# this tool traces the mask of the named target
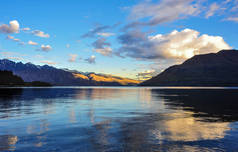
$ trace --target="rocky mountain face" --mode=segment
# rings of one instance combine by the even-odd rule
[[[87,86],[91,85],[95,86],[99,85],[112,86],[133,85],[135,85],[139,83],[139,81],[123,78],[112,76],[100,74],[88,73],[82,73],[74,70],[72,71],[64,69],[59,69],[48,65],[40,66],[29,63],[23,64],[25,63],[19,62],[18,63],[5,59],[1,60],[0,61],[0,70],[4,70],[11,71],[16,75],[21,77],[25,82],[39,81],[43,82],[47,82],[53,85],[64,86]]]
[[[175,65],[170,67],[158,75],[148,80],[141,83],[140,86],[238,86],[238,50],[223,50],[219,52],[201,55],[197,55],[187,60],[180,65]]]

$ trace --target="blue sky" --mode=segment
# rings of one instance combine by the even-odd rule
[[[198,2],[194,0],[105,0],[90,0],[86,1],[76,0],[43,0],[39,1],[19,0],[9,0],[1,2],[0,9],[0,57],[11,59],[15,61],[30,62],[41,65],[48,64],[60,68],[67,68],[85,72],[91,72],[104,73],[134,78],[138,76],[146,77],[158,73],[168,66],[182,62],[193,55],[214,52],[224,49],[233,48],[238,48],[237,40],[238,30],[237,26],[238,20],[238,0],[203,0]]]

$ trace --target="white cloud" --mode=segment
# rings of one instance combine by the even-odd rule
[[[93,55],[88,58],[84,60],[90,64],[95,64],[96,62],[96,57]]]
[[[229,21],[238,22],[238,17],[229,17],[225,19],[225,20]]]
[[[218,36],[210,36],[206,34],[200,35],[200,32],[190,29],[185,29],[179,32],[175,30],[168,34],[159,34],[152,36],[147,37],[141,34],[136,34],[133,32],[134,35],[127,33],[127,35],[122,36],[118,39],[120,39],[123,46],[119,50],[120,55],[123,54],[127,56],[139,59],[166,59],[164,58],[171,59],[186,59],[191,57],[197,54],[203,54],[207,53],[216,52],[223,49],[230,49],[231,47],[224,41],[222,37]]]
[[[219,11],[220,6],[216,3],[212,3],[210,6],[209,11],[207,12],[205,17],[208,18],[214,15],[214,14],[218,9]]]
[[[30,28],[26,27],[28,28],[23,28],[20,30],[25,31],[30,31]]]
[[[20,42],[20,39],[15,38],[12,36],[8,35],[6,39],[12,40],[18,42]]]
[[[185,19],[191,17],[202,15],[206,18],[216,15],[218,16],[229,17],[229,21],[234,21],[236,22],[237,13],[238,9],[238,1],[236,0],[228,0],[214,1],[214,2],[210,4],[207,0],[142,0],[142,2],[133,6],[131,9],[129,17],[130,21],[130,23],[125,26],[124,26],[123,30],[125,31],[131,28],[149,26],[155,26],[159,24],[163,24],[171,22],[178,20]]]
[[[14,40],[13,38],[13,41],[20,42],[20,39],[15,38]]]
[[[32,30],[32,34],[39,37],[45,38],[49,38],[50,36],[50,35],[45,33],[42,31],[38,30],[34,30],[33,32]]]
[[[14,39],[14,37],[9,35],[8,35],[6,39],[12,39],[10,40]]]
[[[17,42],[19,42],[20,45],[22,43],[21,40],[12,36],[8,35],[6,38],[6,39],[11,40]]]
[[[163,35],[157,34],[159,35],[149,37],[150,41],[152,41],[155,45],[156,52],[160,54],[166,58],[182,58],[186,59],[191,57],[197,54],[202,54],[214,52],[217,52],[223,49],[230,49],[231,47],[224,41],[222,37],[218,36],[210,36],[206,34],[200,35],[201,34],[197,31],[190,29],[186,29],[180,32],[175,30],[169,34]]]
[[[49,45],[41,45],[41,50],[45,51],[49,51],[53,48]]]
[[[18,33],[19,31],[19,26],[20,28],[18,21],[14,20],[12,21],[11,22],[10,20],[9,25],[4,24],[0,25],[0,33],[6,33],[4,34],[14,33]]]
[[[44,64],[53,65],[57,64],[57,63],[52,61],[46,60],[42,61],[39,61]]]
[[[112,49],[109,47],[104,47],[106,48],[94,49],[94,51],[96,51],[98,53],[102,54],[104,56],[111,56],[112,54]]]
[[[34,45],[35,46],[39,44],[30,40],[28,42],[29,45]]]
[[[109,37],[115,35],[115,33],[111,33],[103,32],[101,33],[97,33],[97,35],[105,37]]]
[[[147,18],[148,20],[145,22],[134,22],[127,26],[132,27],[140,25],[155,25],[159,24],[173,21],[178,19],[185,18],[189,16],[194,16],[199,14],[201,9],[199,3],[199,2],[192,0],[162,0],[156,3],[150,1],[146,1],[142,3],[136,5],[132,7],[130,17],[130,19],[135,21],[136,20]]]
[[[68,61],[71,62],[75,62],[78,56],[77,54],[69,54],[70,58]]]

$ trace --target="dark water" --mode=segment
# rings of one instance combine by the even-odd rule
[[[14,151],[25,152],[32,151],[37,152],[48,151],[52,152],[57,151],[69,152],[70,151],[126,151],[142,152],[159,151],[230,151],[238,151],[238,89],[186,89],[182,88],[178,89],[145,88],[17,88],[0,89],[0,151]]]

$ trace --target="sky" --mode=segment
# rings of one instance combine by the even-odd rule
[[[159,73],[168,67],[175,64],[179,64],[195,55],[209,53],[215,53],[223,49],[238,49],[237,39],[238,31],[238,0],[133,0],[42,0],[38,1],[22,0],[8,0],[1,2],[0,9],[0,59],[6,58],[17,62],[21,62],[25,63],[30,62],[34,64],[41,65],[47,64],[59,68],[66,68],[86,72],[103,73],[137,79],[146,79]]]

